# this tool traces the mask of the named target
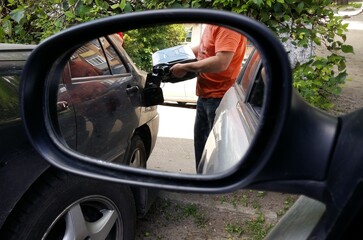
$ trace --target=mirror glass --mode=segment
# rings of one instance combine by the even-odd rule
[[[225,28],[203,24],[174,24],[115,33],[94,39],[80,47],[70,56],[60,79],[57,102],[58,124],[62,137],[69,148],[79,153],[105,162],[163,171],[190,174],[217,174],[229,169],[241,161],[253,138],[258,126],[262,111],[266,78],[260,54],[251,41],[241,34]],[[205,113],[197,108],[197,92],[210,120],[215,114],[214,121],[203,120]],[[199,63],[206,60],[211,62],[205,65],[203,70],[196,70]],[[217,58],[226,64],[214,64],[212,58]],[[213,129],[203,138],[203,129],[209,132],[208,127]],[[200,121],[195,124],[196,114],[200,114]],[[194,148],[195,144],[199,150],[196,158]],[[214,107],[218,107],[216,111],[208,111]],[[190,69],[182,71],[188,64]]]

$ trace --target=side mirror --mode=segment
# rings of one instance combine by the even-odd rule
[[[27,132],[34,146],[44,158],[57,167],[82,175],[118,182],[168,189],[176,188],[181,191],[199,191],[212,192],[227,191],[248,186],[267,164],[283,131],[290,108],[291,100],[291,71],[288,57],[283,47],[270,30],[263,25],[247,17],[228,12],[202,9],[176,9],[150,11],[119,15],[78,25],[51,37],[39,45],[30,56],[23,71],[21,89],[22,115]],[[229,104],[228,98],[223,102],[224,106],[235,114],[250,114],[247,120],[235,119],[234,123],[229,118],[216,124],[215,128],[229,134],[230,138],[219,138],[223,135],[213,135],[214,142],[205,155],[204,168],[213,170],[198,174],[186,174],[171,172],[162,172],[150,169],[135,168],[124,164],[117,164],[108,160],[112,158],[109,151],[102,155],[87,153],[98,148],[95,144],[80,151],[69,146],[60,123],[57,108],[60,81],[67,62],[86,43],[114,33],[169,24],[187,24],[197,23],[220,25],[231,29],[247,37],[260,56],[257,67],[263,66],[268,80],[261,91],[256,93],[254,103],[249,103],[247,99],[232,97],[237,104]],[[98,114],[99,117],[104,116],[102,109],[110,109],[109,113],[115,116],[113,125],[107,124],[102,129],[109,127],[111,132],[121,126],[131,124],[131,120],[124,122],[118,118],[118,114],[132,115],[134,123],[138,113],[125,110],[128,103],[137,106],[152,106],[163,102],[160,86],[154,85],[151,74],[144,83],[140,74],[138,86],[123,84],[136,70],[129,71],[129,66],[120,67],[121,59],[117,64],[114,77],[121,76],[117,82],[122,89],[123,85],[136,100],[117,101],[119,95],[112,90],[108,91],[106,86],[114,86],[112,81],[103,81],[97,89],[112,97],[106,101],[101,97],[97,98],[102,104],[96,106],[95,98],[87,99],[88,109]],[[77,119],[77,124],[84,126],[84,131],[88,137],[97,130],[97,123],[90,118]],[[136,104],[140,87],[144,87],[143,104]],[[246,76],[253,71],[249,68],[241,68],[241,76]],[[91,86],[95,86],[102,77],[94,76]],[[223,110],[218,114],[221,119],[227,116]],[[90,51],[76,56],[90,57]],[[71,85],[76,85],[83,79],[76,79]],[[227,164],[223,168],[219,167],[224,160]],[[225,154],[237,150],[239,154]],[[111,41],[106,47],[116,45]],[[238,144],[245,144],[240,151]],[[243,78],[237,84],[244,85]],[[126,146],[124,155],[129,154]],[[253,114],[259,114],[257,120]],[[105,44],[102,39],[99,44]],[[104,143],[103,147],[109,146]],[[244,137],[237,135],[241,133]]]

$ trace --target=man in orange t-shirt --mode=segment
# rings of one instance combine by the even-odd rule
[[[235,31],[219,26],[211,25],[207,25],[204,30],[202,38],[199,46],[193,48],[193,51],[196,56],[198,61],[189,63],[179,64],[175,64],[170,70],[175,77],[180,78],[184,76],[189,72],[193,72],[198,73],[196,91],[198,97],[194,130],[194,144],[196,164],[197,169],[203,152],[205,143],[214,124],[215,112],[221,100],[225,93],[234,83],[242,67],[242,61],[244,57],[247,43],[246,37]]]

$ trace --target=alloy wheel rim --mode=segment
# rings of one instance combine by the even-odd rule
[[[42,238],[42,240],[51,240],[60,239],[64,240],[73,239],[81,240],[94,239],[102,239],[111,240],[122,239],[123,231],[122,217],[116,205],[109,199],[103,196],[87,196],[76,201],[71,204],[61,212],[47,229]]]

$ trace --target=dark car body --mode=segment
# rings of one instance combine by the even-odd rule
[[[80,153],[96,158],[124,163],[130,140],[135,131],[141,131],[140,135],[144,135],[148,155],[154,146],[158,129],[158,115],[156,106],[142,107],[142,92],[146,79],[146,74],[133,65],[132,61],[122,47],[122,43],[115,34],[92,41],[77,49],[64,69],[63,77],[59,88],[58,103],[66,104],[66,108],[58,108],[58,119],[61,131],[68,145]],[[70,113],[76,119],[70,123],[69,118]]]
[[[117,59],[118,65],[110,70],[111,60],[96,55],[98,62],[89,62],[101,65],[99,60],[103,60],[103,76],[93,76],[79,75],[68,78],[65,73],[60,83],[58,117],[60,127],[69,147],[76,151],[92,157],[96,157],[111,161],[134,165],[138,167],[145,167],[146,163],[133,162],[133,155],[131,147],[133,139],[137,136],[143,141],[147,159],[154,147],[158,130],[159,119],[156,106],[146,107],[141,106],[141,90],[145,83],[146,75],[135,67],[114,35],[92,41],[106,44],[109,52],[108,58]],[[4,226],[10,227],[14,213],[25,198],[33,194],[34,186],[40,181],[47,181],[47,175],[62,171],[51,166],[34,150],[25,133],[20,116],[19,105],[19,90],[20,76],[27,57],[36,46],[15,44],[0,44],[0,177],[0,238],[4,239]],[[136,206],[137,213],[141,216],[146,212],[151,203],[152,194],[141,188],[129,188],[133,191],[132,206]],[[98,141],[108,142],[99,146]],[[28,221],[33,221],[30,213]],[[107,185],[108,182],[98,182]],[[133,91],[129,92],[130,87]],[[95,108],[99,105],[100,109]]]

